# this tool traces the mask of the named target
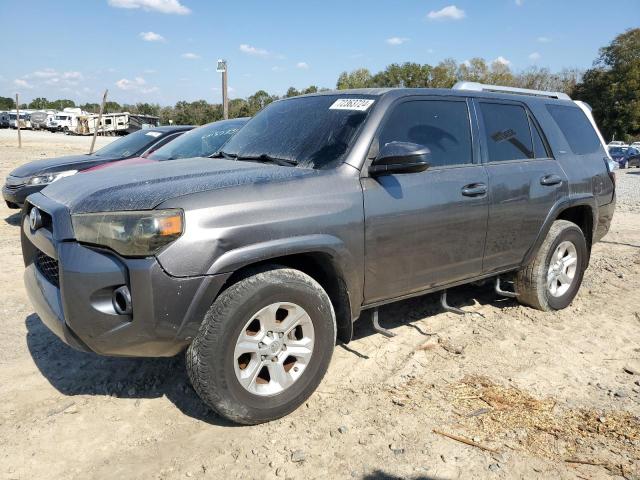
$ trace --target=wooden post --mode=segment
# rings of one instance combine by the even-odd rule
[[[18,92],[17,94],[16,92],[16,101],[15,99],[16,105],[16,122],[18,133],[19,148],[23,147],[22,146],[21,138],[20,119],[19,97],[19,96]]]
[[[97,123],[95,127],[91,145],[89,154],[92,154],[94,149],[97,135],[99,126],[101,125],[102,116],[108,93],[108,89],[106,89],[103,96],[102,103],[101,102]]]
[[[222,86],[223,108],[223,117],[226,121],[229,117],[228,90],[228,74],[226,67],[222,74]]]

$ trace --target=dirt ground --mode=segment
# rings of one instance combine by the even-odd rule
[[[381,322],[398,334],[392,340],[375,333],[366,321],[356,324],[356,339],[347,346],[337,346],[326,378],[308,402],[291,415],[279,421],[253,427],[234,427],[214,415],[200,402],[187,380],[182,356],[168,359],[105,358],[75,351],[61,343],[34,314],[23,288],[18,215],[0,205],[0,312],[0,479],[200,478],[405,478],[420,479],[485,478],[640,479],[640,170],[620,172],[618,207],[611,232],[596,246],[579,295],[567,310],[545,314],[496,296],[489,286],[458,288],[451,293],[451,304],[464,305],[477,315],[458,316],[441,311],[435,294],[381,308]],[[22,151],[16,148],[15,132],[0,131],[0,179],[21,163],[38,158],[87,151],[90,139],[25,132]]]

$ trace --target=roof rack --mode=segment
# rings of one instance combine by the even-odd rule
[[[504,86],[482,84],[475,82],[462,81],[457,83],[451,88],[454,90],[466,90],[483,92],[509,93],[513,94],[526,95],[541,97],[553,98],[567,100],[572,100],[567,94],[560,92],[554,92]]]

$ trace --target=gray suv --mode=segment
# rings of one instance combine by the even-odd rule
[[[26,287],[38,316],[62,339],[74,348],[106,355],[141,356],[173,356],[186,349],[188,376],[203,401],[224,417],[243,424],[266,422],[291,413],[316,389],[327,369],[337,340],[349,342],[353,324],[368,308],[377,327],[376,306],[439,290],[446,309],[446,288],[497,277],[496,290],[534,308],[551,311],[569,306],[580,286],[593,244],[608,231],[615,205],[614,179],[600,135],[587,107],[559,93],[517,90],[466,83],[450,89],[372,89],[320,93],[274,102],[247,123],[212,160],[188,159],[107,170],[61,180],[28,198],[23,212],[22,235]]]

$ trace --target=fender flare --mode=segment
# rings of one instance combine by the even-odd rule
[[[338,274],[338,279],[348,310],[341,313],[336,311],[345,320],[339,323],[338,337],[343,341],[348,342],[352,334],[352,322],[359,317],[362,303],[362,289],[363,281],[362,274],[352,254],[341,239],[329,234],[312,234],[300,236],[270,240],[240,247],[226,252],[217,258],[209,268],[206,275],[214,275],[223,274],[228,275],[250,265],[283,257],[302,254],[324,254],[331,259],[332,267]]]
[[[525,255],[522,265],[526,265],[530,263],[545,239],[553,223],[557,218],[561,212],[569,208],[577,206],[586,206],[590,207],[593,215],[592,224],[592,238],[595,234],[595,230],[597,226],[598,210],[595,198],[591,195],[586,194],[582,195],[577,195],[557,201],[549,212],[534,242]]]

